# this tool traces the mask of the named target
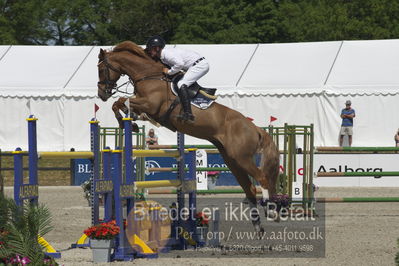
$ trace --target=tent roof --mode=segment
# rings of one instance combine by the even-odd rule
[[[280,44],[260,44],[252,60],[239,83],[238,86],[241,93],[252,93],[256,94],[266,90],[268,93],[287,94],[316,93],[321,91],[340,47],[340,42],[323,42],[321,43],[302,43]]]
[[[194,50],[206,57],[210,63],[210,72],[199,81],[201,85],[209,87],[217,87],[219,94],[290,94],[309,94],[326,92],[335,94],[394,93],[399,93],[399,46],[399,40],[377,40],[373,41],[347,41],[277,44],[190,45],[177,45],[175,46]],[[95,97],[97,93],[97,85],[98,78],[97,67],[99,47],[95,46],[0,46],[0,95],[5,96],[64,96]],[[128,78],[124,77],[118,83],[122,83]],[[131,85],[127,90],[132,91]]]
[[[244,73],[245,69],[250,62],[253,55],[257,48],[257,44],[239,44],[235,45],[176,45],[176,47],[193,50],[204,56],[208,61],[210,65],[210,70],[199,82],[202,86],[220,88],[220,93],[225,92],[234,93],[242,75]]]
[[[92,47],[88,46],[65,46],[61,47],[57,46],[12,46],[0,61],[0,87],[2,95],[21,96],[60,96],[64,94],[64,89],[69,80],[74,74]]]
[[[385,93],[397,93],[399,90],[399,40],[381,40],[377,41],[347,41],[343,42],[339,57],[337,59],[328,80],[327,88],[335,92],[370,93],[376,92]]]

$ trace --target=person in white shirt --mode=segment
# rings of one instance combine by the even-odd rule
[[[178,94],[183,106],[183,114],[180,118],[184,121],[189,122],[194,122],[194,117],[192,113],[191,106],[188,96],[187,88],[206,74],[209,70],[209,65],[206,59],[197,53],[196,52],[179,48],[165,48],[165,40],[160,36],[152,36],[147,42],[145,51],[154,59],[161,62],[170,67],[170,69],[165,69],[165,75],[172,76],[182,71],[186,72],[184,76],[178,83]]]

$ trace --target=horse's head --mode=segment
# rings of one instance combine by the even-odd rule
[[[112,52],[107,52],[100,48],[98,67],[99,78],[98,85],[98,96],[104,101],[108,100],[112,95],[116,92],[117,82],[122,74],[123,74],[120,69],[118,64],[112,61],[112,55],[111,57]]]

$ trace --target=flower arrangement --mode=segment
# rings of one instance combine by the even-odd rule
[[[200,212],[195,215],[196,222],[196,226],[199,227],[208,227],[209,225],[209,220],[208,216],[203,213],[204,212]]]
[[[209,171],[207,172],[208,178],[209,176],[212,180],[212,182],[216,182],[217,179],[220,174],[220,171]]]
[[[272,196],[270,200],[278,204],[278,206],[284,207],[288,207],[290,203],[290,198],[288,194],[277,194],[273,196]]]
[[[208,177],[212,178],[212,180],[216,180],[220,174],[220,171],[208,171]]]
[[[280,210],[282,207],[285,208],[289,207],[291,202],[290,198],[288,194],[276,194],[271,197],[271,198],[266,200],[262,199],[259,200],[259,204],[262,206],[267,206],[268,203],[275,203],[277,206],[277,211],[281,211]],[[273,208],[274,207],[270,205],[269,208]]]
[[[116,225],[115,221],[112,221],[107,223],[103,223],[89,227],[88,229],[84,230],[84,232],[90,239],[105,240],[110,240],[114,238],[117,234],[119,234],[120,230],[119,226]]]
[[[22,257],[18,255],[15,256],[7,260],[7,263],[13,265],[26,265],[32,262],[31,261],[28,257]]]

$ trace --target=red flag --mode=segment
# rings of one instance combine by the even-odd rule
[[[277,120],[277,118],[273,116],[270,116],[270,123],[276,120]]]
[[[248,120],[253,121],[254,119],[250,117],[246,117]]]
[[[95,114],[99,109],[99,107],[96,103],[94,106],[94,110]]]

